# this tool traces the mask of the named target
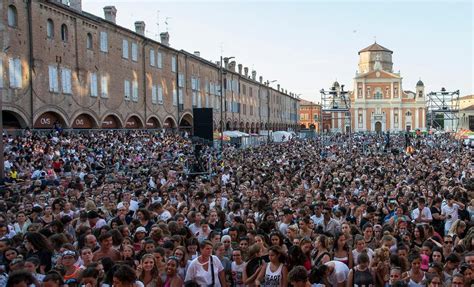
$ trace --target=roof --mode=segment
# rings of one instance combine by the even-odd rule
[[[375,43],[361,50],[360,50],[358,54],[362,53],[363,52],[372,52],[379,51],[388,52],[392,54],[394,52],[380,45],[375,42]]]
[[[318,105],[318,104],[313,102],[302,99],[300,101],[300,106],[305,106]]]
[[[469,106],[468,106],[462,109],[463,111],[472,110],[474,111],[474,104]]]
[[[417,86],[424,86],[424,83],[420,80],[419,80],[416,85]]]
[[[474,94],[470,95],[468,95],[460,97],[459,100],[463,100],[474,99]]]

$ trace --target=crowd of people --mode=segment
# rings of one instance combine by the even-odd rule
[[[243,149],[227,146],[222,150],[204,146],[198,153],[191,139],[173,134],[151,131],[97,131],[79,134],[60,131],[44,133],[26,131],[19,136],[3,135],[5,173],[0,193],[0,287],[46,286],[126,287],[229,286],[366,286],[472,286],[474,282],[474,163],[474,151],[448,135],[406,137],[402,135],[383,136],[359,134],[292,140]],[[191,168],[194,162],[205,163],[206,171],[197,173]]]

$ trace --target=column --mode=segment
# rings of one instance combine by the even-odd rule
[[[367,109],[365,108],[363,109],[362,110],[363,121],[362,126],[362,131],[366,131],[367,129]]]
[[[391,99],[393,99],[394,95],[394,84],[392,80],[391,85]]]
[[[393,131],[394,127],[394,110],[391,106],[390,111],[390,125],[388,130],[389,130]],[[392,84],[392,93],[393,91],[393,82]]]
[[[419,116],[418,112],[419,112],[418,108],[416,108],[415,111],[415,117],[413,125],[415,130],[418,128],[419,128],[419,122],[418,124]]]
[[[365,81],[366,80],[363,80],[362,85],[362,97],[365,101],[366,96]]]

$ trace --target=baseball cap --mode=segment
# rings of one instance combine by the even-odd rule
[[[145,227],[141,226],[137,228],[135,232],[135,234],[140,232],[147,233],[147,231]]]

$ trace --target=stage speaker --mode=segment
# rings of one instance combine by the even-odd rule
[[[213,108],[193,108],[193,118],[194,136],[204,139],[212,143],[213,139]]]

